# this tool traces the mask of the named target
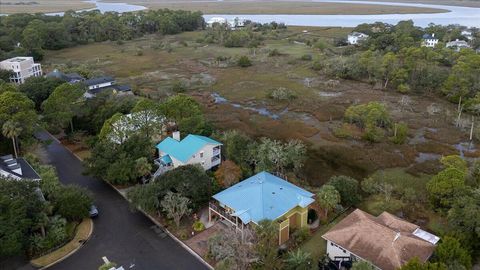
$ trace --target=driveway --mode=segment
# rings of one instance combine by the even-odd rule
[[[49,164],[56,167],[60,180],[64,184],[75,184],[89,189],[93,194],[95,203],[99,210],[99,216],[94,219],[94,231],[90,240],[78,251],[63,261],[49,268],[63,270],[75,269],[96,270],[103,263],[102,256],[106,256],[110,261],[116,262],[118,266],[122,265],[126,269],[208,269],[202,262],[192,255],[171,238],[157,234],[153,224],[149,219],[139,212],[132,212],[128,202],[107,184],[100,180],[92,177],[82,175],[83,168],[81,162],[70,152],[45,132],[39,132],[36,136],[43,141],[51,140],[53,142],[45,147]]]

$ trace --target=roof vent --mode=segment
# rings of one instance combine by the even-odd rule
[[[394,242],[399,238],[400,238],[401,235],[400,232],[397,232],[393,241]]]

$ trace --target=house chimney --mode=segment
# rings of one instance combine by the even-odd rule
[[[172,138],[178,141],[180,141],[180,132],[178,131],[174,131],[172,134]]]

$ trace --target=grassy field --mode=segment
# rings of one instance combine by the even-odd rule
[[[374,14],[394,14],[417,13],[430,13],[445,12],[445,10],[428,8],[407,7],[399,6],[372,5],[356,4],[330,3],[311,2],[301,1],[242,1],[217,1],[213,2],[197,1],[169,1],[155,0],[151,1],[143,0],[129,0],[128,3],[140,5],[155,9],[163,8],[188,10],[195,11],[201,11],[206,14],[320,14],[324,15],[329,14],[347,14],[356,15],[361,14],[365,15]],[[114,3],[114,0],[107,0]]]
[[[0,13],[10,14],[17,13],[37,13],[60,12],[70,10],[75,10],[86,9],[95,7],[95,5],[91,3],[86,3],[80,0],[27,0],[6,0],[0,2]]]

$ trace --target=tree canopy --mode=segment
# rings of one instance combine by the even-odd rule
[[[36,213],[41,212],[42,204],[37,189],[39,184],[29,181],[18,181],[11,179],[0,177],[0,209],[0,257],[15,255],[19,255],[26,251],[28,247],[30,229],[35,225]]]
[[[54,90],[57,87],[64,83],[62,80],[56,78],[40,77],[31,77],[26,79],[24,83],[18,86],[19,91],[25,94],[30,99],[35,102],[35,106],[37,110],[40,110],[42,104],[50,95]]]
[[[177,123],[179,130],[186,134],[196,134],[209,135],[211,134],[211,130],[205,119],[199,103],[189,96],[183,94],[179,94],[169,98],[163,103],[160,106],[160,111],[169,119],[173,120]]]
[[[460,156],[446,156],[441,159],[441,162],[445,168],[436,175],[431,178],[426,187],[432,204],[440,208],[449,208],[452,204],[455,197],[464,191],[465,183],[465,179],[467,175],[467,166],[465,161]]]
[[[361,197],[359,188],[359,184],[357,180],[353,178],[346,176],[341,175],[339,176],[335,176],[331,177],[327,184],[333,186],[338,192],[340,196],[341,200],[341,204],[345,206],[350,206],[355,205],[361,201]]]
[[[14,91],[7,91],[0,94],[0,126],[2,126],[8,121],[13,122],[22,129],[20,136],[27,136],[32,135],[36,124],[38,122],[37,115],[35,111],[34,102],[22,93]]]
[[[133,135],[121,144],[108,140],[98,140],[93,146],[90,157],[85,160],[86,166],[86,172],[105,180],[113,184],[131,184],[136,183],[138,178],[142,176],[136,168],[138,159],[145,157],[148,161],[152,162],[154,148],[153,143],[141,136]]]
[[[88,190],[81,188],[77,186],[60,186],[50,197],[54,207],[55,211],[63,217],[71,221],[78,221],[89,216],[89,211],[93,201],[91,196]]]
[[[169,191],[177,192],[191,200],[191,206],[195,211],[210,199],[212,188],[212,180],[200,166],[190,165],[185,166],[181,166],[169,171],[158,177],[153,184],[158,186],[160,190],[163,194],[159,194],[161,198]]]
[[[81,105],[81,101],[79,99],[83,96],[84,91],[80,85],[76,85],[65,83],[57,87],[56,87],[50,95],[42,104],[43,113],[45,121],[51,129],[56,130],[59,128],[65,128],[70,125],[72,133],[73,131],[73,118]]]
[[[13,14],[2,19],[0,23],[0,30],[3,34],[0,44],[0,57],[7,58],[16,54],[27,54],[32,55],[39,60],[43,55],[42,50],[56,50],[81,44],[111,40],[128,40],[148,34],[158,33],[163,34],[175,34],[184,31],[192,31],[203,27],[204,21],[201,12],[179,11],[164,9],[121,14],[110,12],[103,14],[98,11],[87,11],[80,14],[73,11],[68,11],[62,16],[50,16],[43,14]],[[15,47],[18,43],[22,44],[20,48]]]

